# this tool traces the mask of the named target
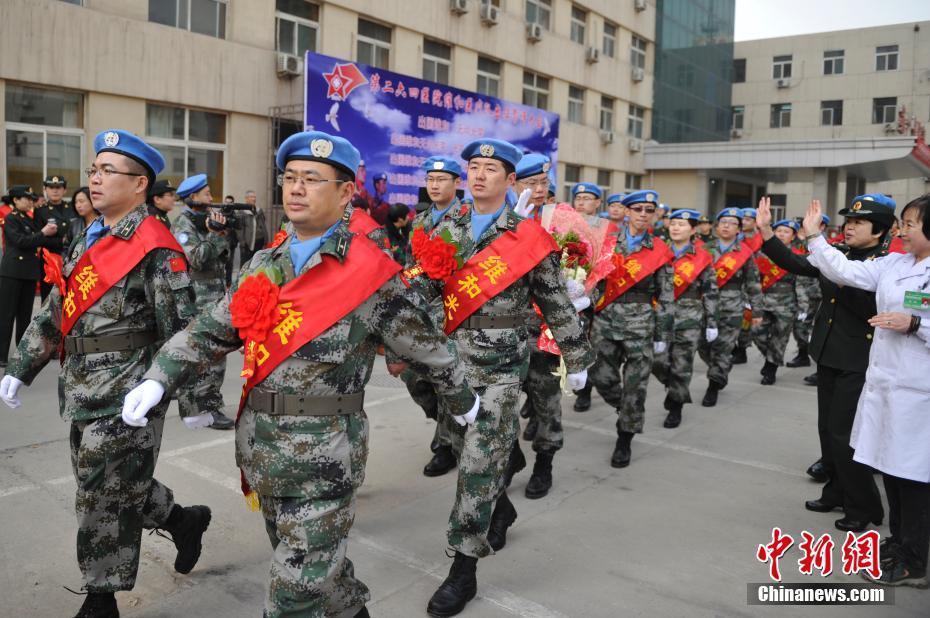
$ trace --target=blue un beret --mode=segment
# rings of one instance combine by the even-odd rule
[[[623,206],[628,206],[639,203],[650,203],[658,207],[658,200],[659,196],[657,192],[650,190],[641,190],[626,195],[622,200]]]
[[[824,214],[823,213],[821,218],[824,225],[829,225],[831,220],[831,219],[828,215]]]
[[[788,227],[797,232],[798,232],[800,228],[800,224],[796,221],[792,219],[784,219],[778,221],[773,225],[773,229],[783,226]]]
[[[615,203],[622,203],[625,194],[620,193],[616,193],[608,196],[606,200],[607,205]]]
[[[112,152],[126,156],[142,165],[153,177],[158,175],[165,168],[165,160],[160,152],[137,136],[127,131],[115,129],[109,129],[97,134],[94,140],[94,148],[96,155],[105,152]]]
[[[279,146],[276,157],[276,165],[283,172],[289,160],[297,160],[316,161],[328,164],[350,175],[354,180],[361,158],[359,151],[347,140],[341,137],[331,135],[321,131],[305,131],[294,134],[288,138]]]
[[[743,218],[748,217],[755,218],[757,215],[757,209],[749,207],[750,208],[745,208],[741,209],[741,215]]]
[[[185,198],[192,194],[197,192],[207,186],[208,183],[207,174],[197,174],[187,178],[180,183],[176,191],[179,198]]]
[[[716,221],[718,221],[724,217],[731,217],[735,218],[739,220],[743,217],[743,209],[735,207],[729,207],[721,210],[716,216]]]
[[[432,156],[424,160],[422,169],[427,172],[445,172],[460,178],[463,174],[462,170],[458,162],[451,158],[440,156]]]
[[[597,185],[593,183],[588,183],[582,182],[574,184],[571,190],[571,193],[573,197],[581,193],[588,193],[593,195],[600,200],[603,194],[601,188]]]
[[[533,152],[525,154],[520,160],[515,169],[516,173],[516,179],[520,179],[544,173],[548,173],[551,167],[551,162],[550,158],[542,154]]]
[[[676,219],[680,219],[692,222],[696,225],[701,216],[701,212],[691,209],[676,209],[669,216],[670,220]]]
[[[502,161],[510,165],[515,168],[522,158],[523,155],[519,148],[512,144],[503,140],[493,139],[475,140],[464,147],[460,155],[463,160],[468,161],[476,157],[490,158]]]

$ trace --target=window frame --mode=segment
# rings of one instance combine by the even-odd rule
[[[605,21],[602,36],[602,53],[605,57],[616,58],[616,53],[619,27],[611,21]],[[612,29],[613,33],[608,33],[608,29]]]
[[[820,107],[820,122],[821,126],[842,126],[843,114],[843,100],[822,100]],[[830,123],[824,123],[824,116],[825,112],[830,112]],[[832,104],[839,104],[837,105],[830,105]]]
[[[628,172],[624,172],[624,192],[628,193],[632,191],[642,190],[642,183],[643,175]]]
[[[733,63],[733,78],[732,83],[746,83],[746,74],[747,58],[734,58]]]
[[[573,84],[569,84],[568,97],[568,104],[566,118],[568,122],[573,122],[579,124],[584,124],[585,119],[584,112],[586,93],[585,88]],[[573,97],[572,89],[580,91],[581,97]],[[573,107],[577,112],[577,118],[573,113]]]
[[[615,128],[615,109],[616,99],[602,94],[598,110],[598,127],[600,131],[607,132],[614,132]]]
[[[612,181],[613,181],[612,170],[603,168],[598,168],[596,171],[596,177],[597,181],[596,183],[601,189],[603,195],[606,196],[611,193]],[[606,175],[606,183],[601,181],[604,180],[603,175]]]
[[[581,165],[565,163],[564,168],[563,194],[564,196],[563,201],[568,203],[572,202],[571,190],[574,184],[580,182],[582,169]]]
[[[371,66],[385,70],[390,70],[391,59],[392,55],[394,28],[390,26],[371,20],[358,17],[356,27],[356,61]],[[361,25],[363,21],[388,30],[390,41],[388,42],[365,35],[361,33]],[[361,59],[360,47],[363,44],[369,45],[372,49],[372,53],[371,62]],[[386,67],[376,63],[377,57],[377,50],[384,50],[387,55]]]
[[[318,52],[320,25],[319,20],[315,21],[275,9],[275,45],[276,51],[293,55],[302,58],[306,55],[299,51],[299,38],[298,34],[300,26],[305,26],[314,31],[314,43],[313,48],[304,51]],[[280,23],[283,19],[293,24],[293,33],[294,49],[289,51],[281,48],[279,36],[280,32]],[[319,5],[314,2],[306,2],[316,7],[319,14]]]
[[[524,11],[524,19],[527,24],[537,24],[549,31],[551,30],[552,14],[552,0],[524,0],[525,4]],[[530,6],[534,7],[535,19],[530,19]],[[540,20],[540,16],[545,14],[545,22]]]
[[[772,79],[790,79],[792,75],[793,54],[774,56],[772,63]]]
[[[627,134],[632,137],[640,139],[643,139],[645,123],[645,115],[646,109],[631,103],[628,108],[628,117]]]
[[[893,123],[897,123],[898,102],[896,97],[874,97],[872,104],[872,124],[879,124],[881,125]],[[894,105],[885,104],[880,106],[879,102],[885,101],[885,102],[894,100]],[[893,110],[891,114],[891,120],[887,119],[889,107]],[[879,107],[881,110],[882,119],[877,120]]]
[[[570,15],[570,40],[581,45],[585,45],[588,17],[588,12],[584,9],[572,3]]]
[[[770,128],[776,129],[779,128],[791,128],[791,123],[792,103],[777,103],[775,104],[771,104],[770,113]],[[787,112],[787,123],[784,122],[784,116]],[[778,119],[777,124],[776,123],[776,118]]]
[[[899,44],[876,46],[875,56],[876,60],[875,67],[876,72],[896,71],[899,67],[899,59],[900,49]],[[890,68],[888,65],[893,58],[894,63],[894,67]]]
[[[422,51],[422,69],[423,79],[449,86],[452,80],[452,56],[453,50],[452,46],[442,42],[424,37]],[[429,43],[447,48],[449,52],[449,57],[445,58],[439,57],[427,52],[427,43]],[[439,80],[440,67],[446,67],[446,81]],[[435,73],[433,77],[427,77],[427,69],[428,63],[432,63],[432,66]]]
[[[184,169],[183,178],[189,177],[193,173],[204,173],[203,171],[190,169],[190,149],[222,152],[222,168],[219,180],[220,190],[213,198],[218,199],[224,195],[223,191],[227,185],[229,121],[230,117],[229,113],[200,108],[166,104],[161,102],[145,101],[146,108],[145,117],[148,126],[149,110],[150,106],[184,110],[184,139],[164,137],[150,135],[146,126],[145,140],[155,147],[184,148]],[[223,116],[225,123],[223,143],[194,140],[190,138],[190,111],[204,112]]]
[[[845,73],[845,50],[825,50],[823,58],[823,75],[841,75]],[[828,54],[834,54],[829,57]],[[828,64],[830,68],[828,72]]]
[[[501,82],[502,78],[501,74],[503,67],[502,61],[486,56],[479,55],[476,65],[476,92],[488,96],[492,96],[498,99],[501,89]],[[481,63],[482,59],[497,64],[498,74],[491,73],[481,68]],[[485,79],[486,84],[495,83],[495,92],[490,92],[489,89],[482,90],[480,80]]]
[[[740,105],[736,106],[731,106],[731,121],[730,119],[731,130],[743,130],[745,123],[745,105]],[[739,118],[739,126],[735,126],[737,125],[736,119]]]
[[[532,71],[524,70],[523,74],[522,91],[522,100],[523,104],[543,110],[548,111],[549,98],[551,94],[551,78]],[[527,76],[533,76],[533,84],[529,86],[526,82]],[[539,99],[541,95],[546,97],[544,106],[539,105]],[[527,102],[527,92],[532,93],[533,102]],[[544,88],[538,84],[541,79],[545,80],[546,84]]]
[[[165,24],[161,22],[153,21],[151,17],[151,8],[152,2],[157,2],[161,0],[148,0],[149,11],[148,22],[155,23],[187,31],[193,33],[220,39],[226,40],[229,0],[205,0],[213,3],[217,8],[217,13],[214,34],[197,31],[192,28],[192,18],[193,4],[194,0],[170,0],[174,2],[175,12],[174,24]],[[186,14],[184,17],[184,24],[182,27],[180,17],[181,17],[182,3],[186,6]],[[220,6],[224,7],[222,11],[218,10]]]
[[[630,52],[630,63],[633,68],[639,68],[645,71],[648,48],[648,40],[633,34],[631,39]],[[638,45],[639,42],[641,46]]]

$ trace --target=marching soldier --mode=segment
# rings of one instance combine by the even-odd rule
[[[600,209],[603,194],[601,189],[597,184],[582,182],[574,184],[571,190],[572,200],[572,205],[579,213],[589,216],[597,216]]]
[[[285,209],[294,232],[273,248],[260,250],[241,272],[233,290],[162,347],[143,383],[127,396],[124,417],[140,418],[185,376],[245,346],[244,387],[236,433],[236,459],[243,473],[243,490],[258,501],[274,551],[264,615],[269,618],[288,616],[367,616],[368,588],[355,577],[353,563],[344,555],[367,459],[369,423],[363,408],[364,390],[381,343],[403,362],[416,363],[436,386],[441,414],[455,416],[460,423],[474,422],[480,406],[445,338],[431,320],[429,306],[396,275],[401,268],[384,249],[384,230],[363,211],[350,206],[360,154],[347,140],[318,131],[296,133],[279,146],[276,158]]]
[[[708,366],[708,387],[702,400],[702,405],[709,408],[716,405],[719,391],[726,387],[733,362],[733,353],[741,332],[746,301],[756,314],[762,314],[762,294],[753,250],[738,237],[741,224],[741,212],[739,208],[730,207],[722,210],[716,215],[717,241],[704,244],[715,260],[713,265],[719,292],[717,325],[719,333],[715,341],[711,342],[704,338],[700,343],[698,349],[700,356]],[[761,324],[761,316],[751,318],[756,325]]]
[[[667,428],[675,428],[680,425],[683,405],[691,402],[690,387],[695,353],[699,342],[702,338],[712,344],[718,336],[717,319],[718,291],[712,256],[705,248],[695,246],[693,237],[701,215],[698,211],[687,209],[677,209],[670,214],[668,228],[670,246],[674,255],[673,268],[674,301],[671,308],[674,326],[668,349],[662,354],[656,354],[652,371],[667,390],[664,406],[668,413],[663,425]]]
[[[50,223],[56,226],[55,240],[54,244],[45,248],[59,255],[66,252],[68,240],[71,236],[70,228],[76,215],[73,209],[64,200],[65,191],[67,187],[67,181],[63,176],[51,175],[45,178],[43,185],[46,201],[43,205],[34,208],[34,217],[40,228]],[[40,285],[41,300],[44,302],[51,290],[52,284],[41,280]]]
[[[171,223],[168,214],[176,207],[177,192],[169,180],[165,179],[155,181],[149,191],[147,202],[148,212],[170,229]]]
[[[714,239],[712,231],[712,224],[707,215],[701,214],[698,222],[696,239],[706,244],[712,243]]]
[[[650,220],[656,211],[658,194],[650,189],[628,194],[623,200],[629,223],[619,230],[614,252],[615,270],[607,277],[604,295],[596,303],[593,336],[597,359],[590,377],[598,392],[608,404],[615,407],[619,416],[617,423],[618,437],[611,461],[611,467],[622,468],[630,465],[632,436],[643,431],[646,393],[654,355],[666,352],[672,333],[673,272],[671,266],[673,254],[667,245],[648,231]]]
[[[159,344],[180,330],[194,314],[193,298],[182,249],[164,227],[148,216],[144,204],[147,188],[164,166],[163,155],[133,134],[110,129],[95,136],[96,159],[87,172],[94,207],[102,214],[73,244],[62,268],[49,259],[46,268],[55,285],[48,300],[27,330],[0,385],[0,397],[9,407],[19,407],[18,388],[31,383],[48,361],[61,358],[59,385],[61,417],[71,423],[71,456],[76,483],[77,558],[87,596],[76,618],[115,618],[119,616],[114,592],[133,589],[138,567],[142,528],[169,531],[178,550],[174,569],[188,574],[200,557],[202,537],[211,520],[210,510],[203,506],[182,508],[174,502],[171,490],[153,478],[161,440],[167,403],[153,407],[146,421],[128,425],[119,415],[124,396],[145,372]],[[195,427],[202,419],[185,417],[185,423]]]
[[[756,255],[759,251],[763,241],[757,230],[755,221],[756,213],[756,208],[741,208],[741,232],[739,237],[741,244],[749,247]],[[733,364],[745,364],[747,360],[747,350],[752,341],[751,329],[754,319],[751,312],[747,309],[744,313],[744,318],[741,325],[741,332],[733,352]]]
[[[805,291],[809,300],[811,311],[807,314],[799,315],[795,321],[793,328],[793,336],[798,348],[798,352],[794,359],[786,362],[786,366],[791,368],[802,367],[809,367],[811,363],[808,352],[814,318],[821,301],[821,287],[817,277],[801,276],[799,280],[799,285],[805,286]],[[831,219],[826,215],[822,215],[821,229],[824,233]],[[807,242],[802,239],[798,239],[797,244],[807,254]]]
[[[622,201],[624,194],[617,193],[608,196],[606,202],[607,206],[608,218],[613,224],[619,228],[624,224],[625,210]]]

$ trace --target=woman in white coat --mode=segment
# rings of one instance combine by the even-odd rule
[[[855,460],[882,472],[889,505],[891,537],[883,543],[882,575],[875,583],[927,587],[926,574],[930,533],[930,193],[907,203],[902,212],[901,238],[908,253],[890,255],[871,261],[853,262],[827,243],[820,233],[821,211],[819,201],[812,202],[804,221],[804,229],[809,241],[810,261],[827,278],[837,283],[876,292],[877,315],[868,320],[875,330],[864,387],[859,402],[850,440]]]

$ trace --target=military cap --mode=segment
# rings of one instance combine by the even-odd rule
[[[43,186],[48,187],[67,187],[67,182],[65,177],[57,175],[48,175],[43,182]]]
[[[387,173],[383,172],[379,172],[381,173],[374,174],[372,178],[372,182],[383,181],[387,181],[388,177]]]
[[[824,214],[822,214],[821,219],[822,220],[822,224],[826,225],[830,225],[831,219],[828,215]]]
[[[177,189],[177,195],[181,198],[185,198],[203,189],[208,183],[207,174],[197,174],[187,178],[180,183]]]
[[[94,140],[94,147],[95,153],[112,152],[123,155],[141,164],[153,178],[165,168],[165,160],[160,152],[137,136],[127,131],[116,129],[109,129],[98,134]]]
[[[742,214],[744,209],[742,209],[735,207],[727,207],[718,212],[715,219],[719,222],[720,219],[724,217],[732,217],[737,219],[741,219],[744,215]]]
[[[601,188],[597,185],[593,183],[581,182],[572,186],[571,195],[574,197],[580,194],[585,193],[591,194],[600,199],[603,194]]]
[[[14,185],[10,187],[7,195],[3,196],[3,201],[11,204],[13,198],[18,198],[27,197],[34,200],[38,197],[32,190],[31,186],[25,185]]]
[[[700,223],[710,223],[710,220],[708,216],[702,213],[698,219],[699,224]]]
[[[520,179],[545,173],[548,174],[551,167],[551,161],[549,157],[542,154],[533,152],[523,155],[519,162],[515,167],[516,175],[516,179]]]
[[[741,216],[744,218],[749,217],[754,219],[757,215],[757,209],[749,207],[741,209]]]
[[[515,169],[523,156],[519,148],[507,141],[495,139],[475,140],[464,147],[460,155],[463,160],[467,161],[479,157],[495,159],[507,163]]]
[[[606,201],[607,205],[618,203],[622,203],[625,194],[619,193],[614,193],[616,194],[611,194],[607,197]]]
[[[276,156],[276,166],[283,172],[289,160],[301,160],[322,162],[332,166],[350,175],[353,180],[361,158],[359,151],[347,140],[341,137],[331,135],[321,131],[303,131],[290,136],[279,146]]]
[[[677,209],[671,212],[669,216],[669,220],[679,219],[688,221],[693,227],[697,225],[701,216],[701,212],[691,209],[684,208],[680,209]]]
[[[896,204],[895,200],[888,196],[883,194],[876,193],[874,194],[864,194],[853,198],[849,208],[842,209],[838,214],[847,217],[860,218],[880,222],[889,227],[894,223]]]
[[[800,229],[800,224],[796,220],[790,219],[783,219],[778,221],[773,225],[773,229],[784,226],[784,227],[788,227],[797,233]]]
[[[460,178],[463,174],[462,170],[458,162],[451,158],[440,156],[431,156],[425,160],[422,167],[427,173],[432,172],[444,172]]]
[[[149,197],[161,196],[167,193],[176,191],[175,187],[173,187],[169,179],[163,179],[161,180],[157,180],[153,183],[148,192]]]
[[[621,199],[623,206],[628,206],[640,203],[647,203],[652,204],[658,207],[658,200],[659,196],[657,192],[650,190],[640,190],[628,194]]]

